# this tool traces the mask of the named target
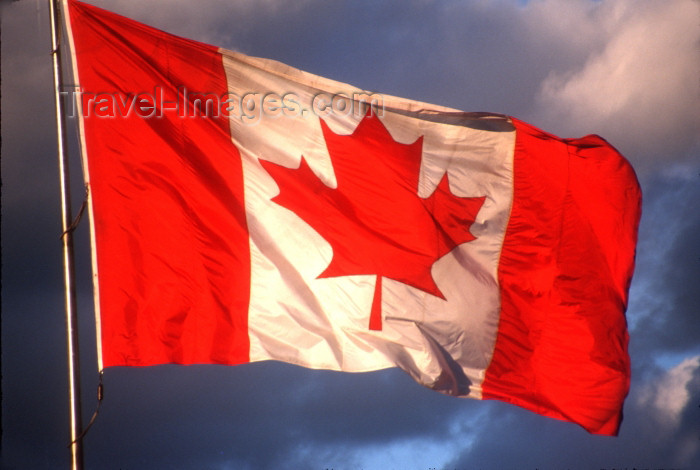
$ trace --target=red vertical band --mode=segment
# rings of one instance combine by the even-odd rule
[[[69,3],[78,74],[83,95],[84,130],[95,231],[95,246],[99,292],[103,366],[130,365],[211,363],[232,364],[249,361],[247,318],[250,285],[250,255],[244,205],[242,165],[238,151],[231,142],[228,119],[215,100],[207,115],[205,98],[226,96],[227,84],[220,55],[214,47],[179,38],[94,7],[73,1]]]
[[[641,208],[641,193],[633,169],[607,142],[596,136],[562,140],[514,119],[517,134],[514,161],[514,200],[499,267],[502,304],[498,335],[494,354],[483,384],[483,398],[503,400],[545,415],[576,422],[592,433],[616,434],[620,423],[622,405],[629,388],[630,366],[627,350],[628,339],[625,316],[628,289],[633,270],[637,229]]]
[[[382,276],[377,274],[376,280],[370,315],[369,328],[370,330],[379,331],[383,330],[382,329]]]

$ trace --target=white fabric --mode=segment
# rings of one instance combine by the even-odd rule
[[[418,196],[428,198],[447,170],[453,195],[487,198],[470,231],[477,239],[461,245],[432,265],[432,276],[446,300],[390,279],[383,278],[383,331],[369,331],[368,324],[376,276],[351,276],[317,279],[333,258],[331,246],[310,226],[290,210],[270,201],[280,190],[258,161],[263,159],[291,168],[298,168],[302,154],[316,175],[329,187],[337,186],[317,115],[309,109],[303,116],[259,116],[248,121],[231,118],[231,133],[243,159],[246,204],[252,256],[252,280],[249,323],[251,361],[275,359],[308,367],[348,371],[368,371],[399,365],[421,383],[441,389],[439,381],[466,382],[454,377],[456,362],[466,378],[467,390],[458,391],[452,382],[444,392],[480,398],[484,372],[489,363],[495,343],[500,308],[497,267],[512,200],[512,164],[515,134],[507,119],[500,116],[480,116],[383,95],[384,112],[379,117],[395,141],[408,144],[423,136],[423,153]],[[362,91],[348,85],[318,77],[269,60],[253,58],[221,50],[230,92],[236,96],[293,93],[301,106],[307,109],[318,92],[349,95]],[[344,116],[333,112],[322,117],[337,134],[351,134],[362,116],[359,112]]]

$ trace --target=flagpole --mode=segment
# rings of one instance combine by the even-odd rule
[[[70,417],[71,421],[71,469],[76,470],[83,470],[82,422],[78,328],[75,279],[72,221],[69,172],[64,105],[61,94],[62,86],[62,72],[60,48],[60,0],[49,0],[51,24],[54,91],[56,107],[57,147],[59,164],[62,216],[62,235],[65,299],[65,308],[67,335],[69,383]]]

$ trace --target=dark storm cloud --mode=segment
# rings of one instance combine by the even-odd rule
[[[694,287],[700,277],[700,213],[696,205],[700,198],[700,174],[696,173],[681,177],[662,177],[650,178],[645,196],[646,203],[640,231],[640,243],[638,249],[639,282],[632,291],[635,296],[630,308],[638,318],[633,318],[633,346],[643,355],[657,356],[663,353],[674,353],[690,350],[698,351],[700,334],[700,291]]]
[[[168,366],[133,370],[119,369],[107,371],[105,380],[111,397],[90,437],[90,455],[96,455],[94,465],[117,464],[125,468],[139,467],[137,456],[148,453],[155,454],[151,468],[171,468],[179,463],[185,467],[196,467],[197,459],[206,458],[211,462],[247,464],[252,468],[291,468],[289,461],[306,447],[343,449],[372,444],[381,446],[412,438],[446,439],[455,413],[466,413],[475,403],[439,395],[418,386],[402,372],[396,370],[363,374],[342,374],[325,371],[308,371],[298,367],[271,362],[230,368],[211,366],[185,367]],[[314,463],[320,467],[342,463],[332,459],[325,462],[316,455]],[[130,429],[128,433],[112,434],[115,429]],[[407,410],[407,402],[416,405]],[[127,455],[119,449],[131,449]]]

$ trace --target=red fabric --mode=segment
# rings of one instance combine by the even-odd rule
[[[222,94],[228,91],[221,58],[214,47],[166,34],[122,17],[72,0],[69,4],[80,85],[84,93],[85,135],[94,222],[98,274],[103,366],[208,363],[233,364],[248,361],[249,347],[247,321],[250,275],[248,236],[244,207],[242,165],[237,149],[231,143],[227,117],[182,117],[171,108],[161,117],[142,118],[139,113],[149,114],[148,106],[129,108],[134,97],[125,95],[122,90],[136,91],[158,96],[162,90],[165,107],[182,100],[177,89]]]
[[[514,119],[517,134],[514,161],[514,200],[499,267],[502,307],[496,347],[483,384],[483,398],[506,401],[548,416],[576,422],[592,433],[616,434],[620,423],[622,405],[629,388],[630,366],[627,350],[628,338],[624,313],[634,262],[637,229],[641,208],[641,194],[634,172],[626,161],[602,139],[596,136],[563,140]]]

